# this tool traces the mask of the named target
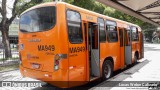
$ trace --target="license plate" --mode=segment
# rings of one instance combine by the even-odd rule
[[[32,64],[32,68],[38,69],[40,66],[39,64]]]

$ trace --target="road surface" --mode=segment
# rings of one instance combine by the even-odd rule
[[[140,61],[139,61],[137,65],[131,67],[124,70],[115,72],[116,75],[114,76],[110,79],[106,81],[100,82],[93,82],[84,86],[84,87],[88,87],[84,89],[88,89],[95,90],[99,89],[103,90],[110,89],[114,90],[121,89],[123,90],[128,89],[134,89],[136,88],[120,87],[107,87],[108,83],[115,81],[160,81],[160,45],[158,44],[145,44],[145,51],[144,49],[145,58]],[[13,71],[12,71],[0,73],[0,81],[39,81],[27,77],[23,78],[20,74],[19,70],[15,70]],[[12,88],[6,87],[0,87],[0,90],[4,90],[8,89],[15,90],[22,90],[22,89],[26,90],[30,89],[37,90],[45,90],[48,88],[38,87],[39,88],[31,87],[33,88],[28,87],[24,88],[20,87],[17,88],[13,87]],[[51,88],[54,89],[60,89],[53,86],[49,85],[45,83],[44,82],[42,86],[49,86],[48,90],[49,89]],[[73,89],[78,89],[81,87],[76,87]],[[143,88],[141,89],[145,89],[149,90],[147,88]]]

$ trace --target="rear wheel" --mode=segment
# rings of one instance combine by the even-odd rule
[[[113,72],[113,65],[111,61],[107,60],[106,60],[103,65],[102,72],[102,76],[103,80],[105,80],[111,77]]]

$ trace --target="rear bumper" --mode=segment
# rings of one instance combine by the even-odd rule
[[[67,83],[68,78],[66,77],[69,77],[65,74],[62,74],[62,71],[63,70],[59,70],[55,72],[48,72],[42,71],[31,69],[26,68],[21,65],[20,66],[20,72],[22,76],[27,77],[28,77],[39,80],[49,83],[52,85],[57,86],[63,88],[67,88],[68,86],[68,81]],[[63,75],[63,77],[61,76],[62,75]]]

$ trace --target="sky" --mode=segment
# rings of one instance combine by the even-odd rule
[[[10,14],[12,13],[11,9],[8,8],[13,8],[13,4],[15,0],[7,0],[7,5],[6,3],[7,7],[7,18],[9,18],[13,15]],[[0,8],[2,5],[2,0],[0,0]]]
[[[11,8],[12,9],[13,8],[13,4],[15,0],[7,0],[7,5],[6,3],[7,7],[7,18],[9,18],[13,15],[11,14],[12,12]],[[2,5],[2,0],[0,0],[0,8]],[[25,2],[29,2],[31,0],[24,0]],[[1,14],[0,16],[1,18]]]

